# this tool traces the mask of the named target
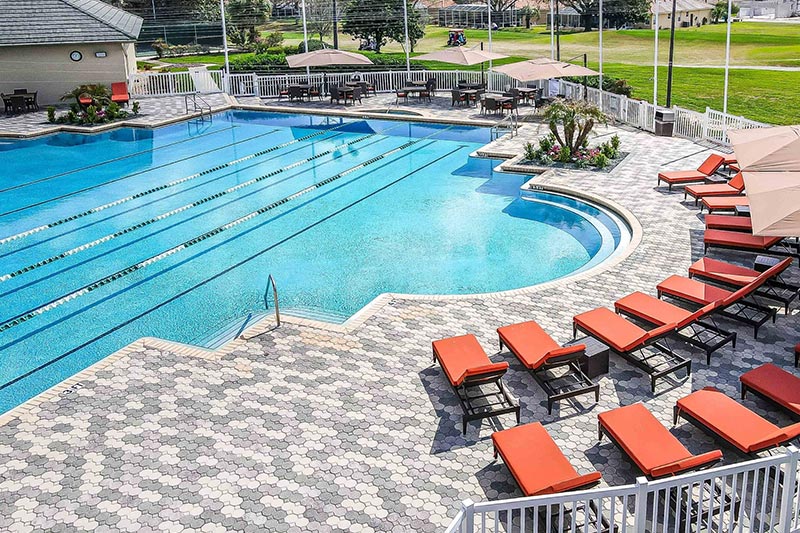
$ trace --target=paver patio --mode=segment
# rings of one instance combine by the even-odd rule
[[[238,344],[233,351],[214,357],[191,357],[154,342],[136,347],[85,376],[74,386],[22,412],[0,427],[0,529],[12,531],[395,531],[442,531],[464,498],[484,500],[521,496],[505,466],[492,458],[490,432],[515,423],[510,415],[470,425],[466,436],[461,436],[460,409],[438,365],[431,364],[431,340],[472,331],[490,354],[496,353],[495,327],[533,318],[561,342],[570,339],[572,316],[637,290],[654,293],[656,283],[673,273],[685,274],[688,265],[702,254],[702,221],[695,208],[681,202],[683,195],[654,189],[658,168],[694,168],[708,153],[706,148],[685,140],[659,138],[635,130],[614,128],[630,155],[610,173],[556,171],[540,180],[605,197],[631,211],[643,228],[642,241],[629,257],[605,271],[583,278],[569,278],[535,291],[467,297],[431,298],[392,296],[360,325],[353,328],[327,328],[289,322]],[[683,383],[663,384],[651,395],[647,377],[613,354],[609,373],[601,378],[601,402],[595,406],[583,397],[570,404],[562,403],[548,416],[545,394],[507,351],[491,357],[511,363],[505,381],[522,406],[522,422],[541,421],[579,470],[599,469],[606,485],[631,483],[639,473],[608,441],[596,443],[596,414],[619,405],[642,401],[669,427],[674,401],[693,390],[711,384],[738,398],[738,375],[768,360],[790,370],[800,325],[800,314],[795,310],[763,328],[757,341],[748,327],[722,321],[740,334],[736,349],[722,348],[706,366],[703,353],[678,347],[693,359],[693,376]],[[682,422],[673,432],[695,454],[721,446],[702,432]],[[782,426],[791,419],[751,397],[743,403]],[[727,463],[745,460],[729,447],[722,447]],[[754,256],[713,253],[715,257],[749,261]],[[792,269],[793,282],[800,279],[795,265]]]

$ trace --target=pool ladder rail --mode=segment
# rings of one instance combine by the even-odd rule
[[[270,288],[272,288],[272,296],[275,313],[276,326],[280,326],[281,322],[280,318],[279,303],[278,292],[276,283],[274,278],[272,274],[269,274],[264,294],[264,301],[265,309],[269,310],[269,296]]]
[[[200,112],[199,119],[205,120],[206,113],[210,119],[212,112],[211,105],[196,92],[194,93],[186,94],[184,97],[185,109],[187,114],[191,112],[195,113]]]

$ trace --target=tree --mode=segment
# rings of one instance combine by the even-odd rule
[[[519,13],[524,17],[526,29],[530,29],[532,24],[532,19],[538,19],[540,15],[540,9],[527,5],[519,10]]]
[[[562,149],[567,149],[570,154],[574,153],[586,143],[595,124],[600,123],[605,124],[608,120],[607,116],[597,107],[583,100],[569,100],[557,99],[545,109],[544,118],[548,122],[549,128]]]
[[[342,25],[342,31],[356,39],[363,41],[377,53],[391,39],[403,44],[405,38],[403,8],[402,0],[350,0],[344,11]],[[412,51],[415,43],[424,36],[424,30],[418,10],[414,9],[412,3],[407,2],[409,39]]]
[[[727,2],[723,1],[719,1],[714,6],[711,11],[711,22],[715,24],[721,22],[727,22],[727,15],[728,9]],[[740,9],[739,5],[733,4],[731,6],[731,13],[734,17],[738,16]]]
[[[254,43],[258,37],[256,26],[264,23],[268,20],[271,10],[271,4],[270,0],[228,0],[226,4],[227,32],[233,43],[239,46],[243,46],[249,43]]]
[[[604,0],[603,7],[604,26],[617,28],[627,25],[648,22],[650,15],[650,0]],[[599,19],[599,0],[567,0],[566,4],[576,10],[581,16],[585,32],[591,31],[593,24]]]
[[[308,31],[319,36],[319,41],[324,41],[324,37],[331,33],[333,26],[333,4],[332,0],[308,0],[305,4],[307,25]]]

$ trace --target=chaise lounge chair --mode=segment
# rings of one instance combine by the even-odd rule
[[[749,200],[746,195],[741,195],[737,196],[712,196],[701,198],[700,209],[702,213],[704,208],[708,210],[708,213],[713,213],[719,211],[735,211],[736,207],[740,207],[749,206]]]
[[[674,409],[674,421],[676,425],[680,417],[716,435],[746,454],[754,454],[786,443],[800,436],[800,422],[781,428],[775,425],[713,387],[706,387],[678,400]]]
[[[764,272],[752,281],[735,291],[732,291],[702,282],[696,279],[673,275],[663,281],[657,285],[658,298],[667,296],[690,305],[705,306],[715,302],[720,302],[717,312],[727,317],[754,326],[754,337],[757,337],[759,328],[769,320],[775,321],[776,310],[757,301],[756,292],[769,280],[775,277],[791,263],[791,259],[787,258]]]
[[[703,349],[706,354],[706,364],[710,364],[711,354],[718,349],[730,342],[735,349],[737,333],[725,331],[714,322],[713,314],[720,305],[720,302],[713,302],[695,311],[691,311],[677,306],[653,296],[638,291],[615,301],[615,311],[620,314],[640,320],[657,327],[672,323],[676,324],[675,334],[684,341],[692,345]]]
[[[752,218],[745,216],[711,214],[707,214],[704,218],[706,229],[715,229],[742,232],[752,234]]]
[[[466,434],[467,422],[508,413],[514,413],[518,424],[520,420],[520,404],[508,394],[501,379],[509,367],[508,362],[492,363],[474,335],[469,334],[436,341],[432,343],[434,361],[438,360],[459,400],[463,412],[462,425],[462,432]],[[497,387],[497,392],[486,392],[485,387]]]
[[[707,158],[696,170],[680,171],[672,171],[660,172],[658,175],[658,186],[662,181],[668,185],[671,192],[673,185],[684,185],[692,183],[700,183],[704,182],[720,168],[724,163],[724,159],[721,155],[715,154],[711,154]]]
[[[652,479],[676,475],[687,472],[711,467],[722,458],[722,451],[716,450],[699,455],[694,455],[673,435],[655,417],[643,404],[638,403],[611,410],[598,415],[599,430],[597,437],[601,440],[604,434],[627,455],[645,475]]]
[[[689,267],[689,277],[709,280],[727,287],[737,289],[745,286],[754,281],[763,273],[749,268],[710,258],[704,256]],[[782,262],[785,266],[784,270],[776,272],[755,294],[764,298],[778,302],[784,305],[786,314],[788,314],[791,302],[800,294],[800,287],[794,286],[785,282],[781,277],[782,272],[788,268],[790,262]]]
[[[684,201],[689,195],[695,199],[695,205],[697,205],[700,199],[707,197],[718,196],[734,196],[744,194],[744,188],[745,186],[743,177],[741,173],[737,173],[728,183],[717,183],[694,185],[689,185],[684,188]]]
[[[492,438],[495,459],[500,455],[525,496],[552,494],[584,488],[588,488],[600,482],[601,474],[597,471],[581,475],[577,472],[551,437],[541,423],[536,422],[515,427],[493,433]]]
[[[800,417],[800,378],[791,373],[786,371],[771,363],[766,363],[755,369],[748,371],[740,377],[741,385],[741,398],[745,399],[748,392],[752,392],[761,397],[786,410],[796,417]]]
[[[122,105],[127,106],[129,102],[130,97],[128,89],[126,82],[116,82],[111,84],[112,95],[111,96],[111,101]]]
[[[685,369],[688,378],[691,373],[691,361],[673,352],[666,343],[666,338],[676,330],[677,324],[672,323],[647,331],[607,308],[602,307],[578,315],[573,318],[573,336],[579,330],[601,341],[632,364],[649,375],[651,382],[651,390],[654,391],[658,379]]]
[[[593,392],[595,401],[599,401],[599,385],[592,382],[580,368],[580,359],[584,354],[586,346],[582,344],[566,347],[562,347],[534,321],[529,321],[499,328],[497,330],[501,351],[505,345],[529,371],[548,397],[548,414],[552,412],[553,402]]]
[[[711,229],[704,231],[704,251],[707,252],[709,248],[716,248],[731,249],[740,251],[755,252],[794,257],[800,257],[800,245],[788,242],[785,238],[776,236],[758,236],[740,232]]]

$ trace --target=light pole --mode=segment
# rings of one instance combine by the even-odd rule
[[[229,63],[229,54],[227,38],[226,17],[224,2],[224,0],[220,0],[221,19],[222,27],[223,47],[224,57],[224,61],[225,77],[229,76],[230,72]]]
[[[658,65],[659,59],[658,55],[659,43],[660,15],[659,10],[660,0],[654,0],[655,17],[654,50],[654,64],[653,87],[653,105],[657,107],[658,97]]]
[[[302,0],[301,5],[303,31],[304,45],[304,52],[307,53],[310,51],[308,47],[308,38],[306,17],[306,13],[305,0]],[[306,66],[307,75],[307,79],[310,84],[310,67]]]
[[[602,108],[602,101],[603,79],[603,0],[599,0],[599,69],[599,80],[598,87],[600,91],[601,97],[601,110]]]
[[[666,92],[666,106],[667,108],[671,107],[672,79],[673,75],[674,45],[675,35],[676,5],[676,0],[673,0],[672,5],[671,17],[670,40],[669,48],[668,67],[667,85]]]
[[[551,59],[555,59],[555,30],[554,7],[554,0],[550,0],[550,41],[551,55]]]
[[[338,49],[338,19],[337,4],[337,0],[332,0],[333,18],[333,45],[334,49]]]
[[[732,14],[732,0],[728,0],[727,11],[726,50],[725,60],[724,81],[723,110],[723,114],[727,114],[728,94],[729,75],[730,55],[731,24]]]
[[[404,44],[406,61],[406,66],[407,74],[410,78],[410,44],[408,30],[408,19],[407,0],[402,0],[403,5],[404,25],[404,34],[405,40]]]

